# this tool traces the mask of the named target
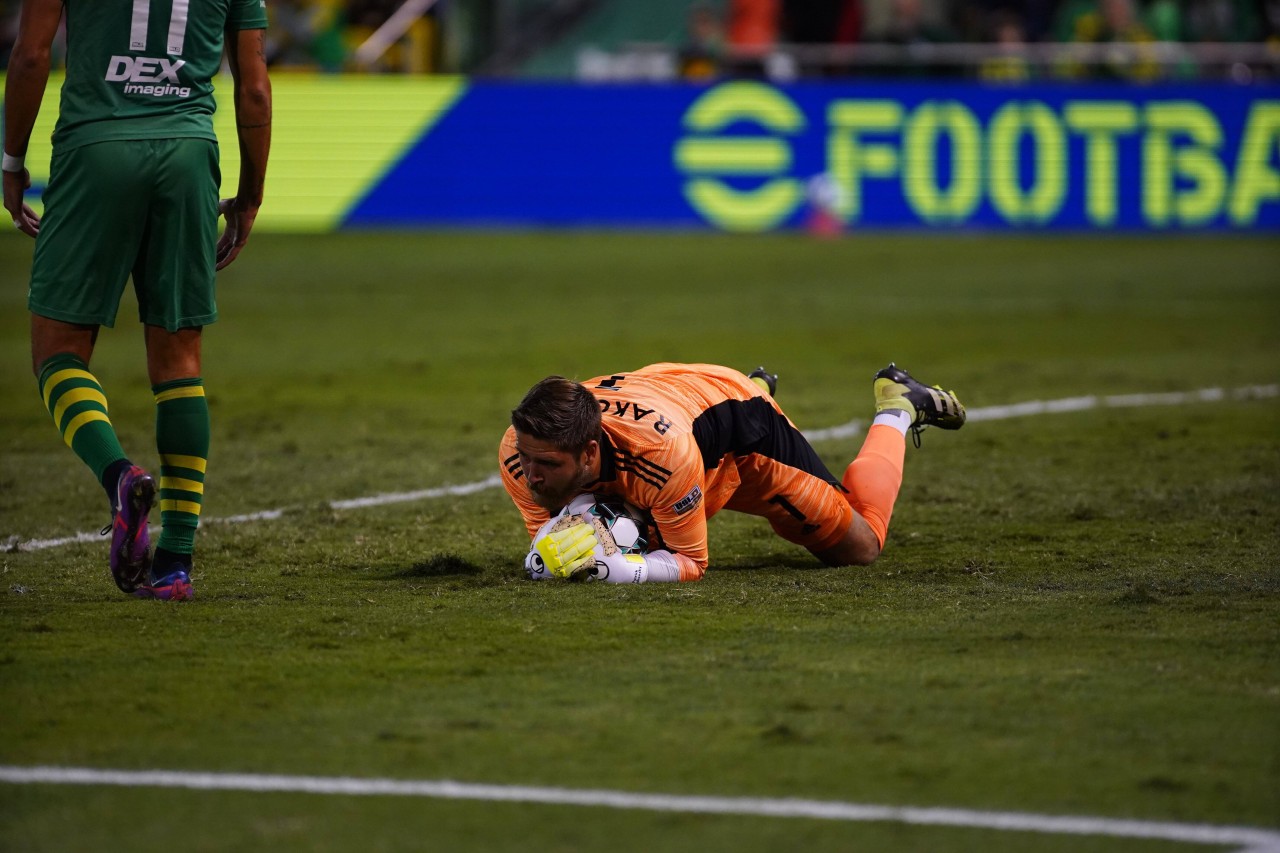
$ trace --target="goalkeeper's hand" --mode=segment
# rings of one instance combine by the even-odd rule
[[[595,550],[599,542],[593,525],[582,522],[542,536],[535,544],[535,549],[541,558],[546,571],[560,578],[568,578],[592,567],[596,561]]]
[[[672,553],[661,550],[655,550],[642,554],[625,554],[619,551],[607,556],[596,554],[593,565],[585,570],[590,578],[610,583],[624,583],[631,584],[661,582],[678,582],[680,577],[679,564]]]
[[[645,583],[648,579],[647,561],[644,556],[637,554],[628,555],[616,550],[612,555],[596,554],[593,558],[593,563],[584,569],[589,578],[610,583]]]

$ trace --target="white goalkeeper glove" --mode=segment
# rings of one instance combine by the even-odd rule
[[[585,570],[589,578],[610,583],[645,583],[648,579],[648,563],[644,556],[635,554],[627,555],[620,552],[607,556],[597,553],[594,558],[594,564]]]
[[[531,580],[545,580],[555,577],[548,571],[543,559],[535,547],[531,547],[525,558],[524,565],[527,577]]]
[[[679,582],[679,567],[674,555],[667,551],[655,550],[642,554],[624,554],[620,551],[606,556],[597,551],[594,558],[594,565],[587,568],[586,573],[591,579],[612,583]]]

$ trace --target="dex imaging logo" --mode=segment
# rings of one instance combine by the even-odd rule
[[[124,84],[123,88],[124,94],[137,94],[155,96],[174,96],[185,99],[191,95],[191,87],[182,85],[178,75],[179,70],[186,64],[185,60],[172,60],[165,58],[138,56],[111,56],[105,76],[107,82]]]

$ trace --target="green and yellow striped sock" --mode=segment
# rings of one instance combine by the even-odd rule
[[[193,553],[195,535],[198,527],[204,492],[204,484],[210,440],[210,416],[201,377],[171,381],[153,386],[156,404],[156,442],[161,461],[159,501],[163,528],[156,547],[173,554],[189,555]]]
[[[65,442],[91,469],[100,482],[112,464],[125,461],[126,457],[108,415],[108,404],[104,391],[83,360],[69,352],[50,357],[39,368],[39,388],[45,404]]]

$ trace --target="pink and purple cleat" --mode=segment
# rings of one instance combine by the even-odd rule
[[[139,466],[131,466],[119,476],[112,508],[111,543],[109,562],[113,578],[122,592],[132,594],[148,577],[151,566],[148,516],[156,495],[156,484],[151,475]]]
[[[194,591],[188,573],[185,568],[176,564],[169,573],[163,577],[156,580],[142,583],[133,591],[135,597],[174,601],[180,601],[191,600],[194,596]]]
[[[154,478],[140,466],[131,466],[119,477],[112,509],[112,523],[109,528],[112,536],[109,562],[113,578],[120,591],[137,597],[177,601],[193,598],[193,589],[185,566],[173,566],[168,574],[158,579],[153,579],[148,517],[156,497],[157,490]]]

